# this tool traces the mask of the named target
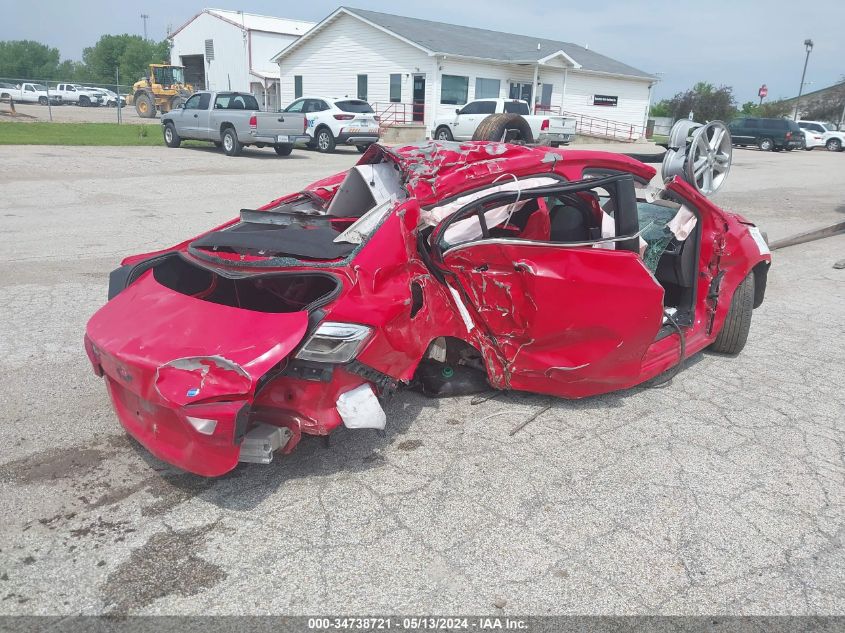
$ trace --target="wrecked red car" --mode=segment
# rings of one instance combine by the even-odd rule
[[[750,221],[714,206],[695,186],[676,175],[660,191],[649,188],[655,168],[621,154],[531,147],[491,142],[431,143],[395,148],[373,145],[352,169],[320,181],[166,250],[128,257],[109,279],[109,301],[89,321],[84,344],[96,374],[103,377],[121,425],[154,455],[185,470],[207,476],[223,475],[241,461],[269,463],[275,452],[290,453],[304,435],[325,436],[341,425],[354,429],[383,429],[386,421],[380,400],[401,387],[414,386],[433,396],[488,390],[521,390],[578,399],[630,387],[658,376],[705,347],[737,354],[746,341],[752,310],[762,303],[771,258],[762,235]]]

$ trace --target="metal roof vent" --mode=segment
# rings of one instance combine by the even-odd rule
[[[214,46],[213,39],[205,39],[205,57],[208,62],[214,59]]]

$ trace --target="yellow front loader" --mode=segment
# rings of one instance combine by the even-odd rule
[[[148,74],[133,85],[132,91],[127,97],[127,105],[134,105],[138,115],[143,118],[154,118],[157,112],[166,113],[181,106],[194,91],[193,86],[185,83],[184,74],[184,67],[164,64],[150,64]]]

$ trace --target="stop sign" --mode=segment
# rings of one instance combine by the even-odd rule
[[[761,98],[765,98],[768,94],[768,90],[766,84],[764,84],[759,88],[758,92],[758,96]]]

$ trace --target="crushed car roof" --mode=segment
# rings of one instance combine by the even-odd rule
[[[642,180],[651,180],[656,173],[654,168],[622,154],[605,152],[574,150],[555,150],[545,147],[534,147],[482,141],[458,142],[428,141],[394,148],[376,145],[383,152],[391,156],[406,176],[406,186],[422,207],[433,204],[444,198],[490,182],[491,178],[512,174],[517,177],[526,175],[553,172],[556,167],[569,162],[589,161],[591,167],[602,167],[630,172]],[[368,153],[361,160],[362,165],[373,161],[373,154]]]

